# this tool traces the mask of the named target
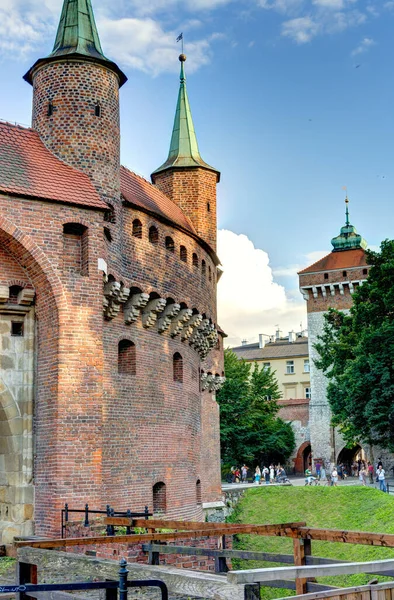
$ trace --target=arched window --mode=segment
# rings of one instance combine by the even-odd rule
[[[202,260],[201,267],[202,269],[202,273],[203,277],[206,277],[206,265],[205,260]]]
[[[155,226],[151,226],[149,229],[149,242],[155,245],[157,245],[159,241],[159,235],[158,230]]]
[[[209,276],[209,281],[212,281],[212,273],[210,265],[208,268]]]
[[[67,223],[63,225],[63,263],[64,271],[81,275],[88,276],[88,228],[78,223]]]
[[[210,205],[210,204],[211,203],[207,202],[207,212],[210,212],[210,207],[211,209]]]
[[[165,246],[167,250],[173,253],[175,252],[175,246],[174,241],[170,236],[166,236],[165,241]]]
[[[132,225],[132,235],[140,239],[142,238],[142,224],[140,220],[138,219],[134,219]]]
[[[105,227],[104,228],[104,235],[106,239],[108,242],[112,242],[112,236],[109,228]]]
[[[173,377],[174,381],[182,383],[183,381],[183,359],[181,355],[178,352],[174,354],[173,359]]]
[[[202,504],[202,499],[201,486],[201,482],[199,478],[196,483],[196,501],[198,505]]]
[[[186,262],[187,262],[187,250],[185,246],[181,245],[180,248],[180,257],[181,261]]]
[[[198,268],[198,257],[196,253],[193,253],[192,257],[192,261],[193,267]]]
[[[23,288],[17,285],[14,285],[9,287],[9,295],[8,302],[12,304],[17,304],[18,302],[18,296],[20,292],[21,292]]]
[[[122,374],[131,375],[136,375],[136,348],[134,343],[128,340],[120,340],[118,347],[118,373]]]
[[[165,483],[161,482],[157,482],[153,487],[153,513],[166,513],[166,487]]]

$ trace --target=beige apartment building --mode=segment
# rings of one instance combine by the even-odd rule
[[[311,453],[309,423],[309,406],[312,393],[310,379],[310,368],[307,331],[298,333],[290,332],[288,336],[282,337],[279,330],[274,336],[259,335],[259,342],[250,344],[245,342],[240,346],[232,349],[238,357],[252,363],[257,363],[260,368],[271,368],[277,379],[282,398],[277,402],[280,408],[278,415],[286,421],[291,423],[294,431],[296,444],[294,453],[290,459],[290,466],[293,473],[302,474],[311,463]]]
[[[282,337],[279,330],[274,336],[260,334],[258,342],[250,344],[244,342],[240,347],[231,348],[239,358],[251,362],[256,362],[261,369],[270,368],[275,373],[283,400],[306,399],[311,399],[310,368],[308,346],[308,338],[305,331],[298,333],[290,332],[287,337]]]

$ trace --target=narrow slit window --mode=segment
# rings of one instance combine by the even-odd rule
[[[168,251],[174,253],[175,251],[175,247],[174,240],[169,236],[168,235],[165,239],[165,246]]]
[[[47,111],[47,116],[49,117],[53,116],[54,108],[54,107],[52,103],[53,102],[49,102],[48,104]]]
[[[192,258],[192,263],[194,268],[198,268],[198,257],[196,253],[193,253]]]
[[[179,354],[178,352],[174,354],[173,359],[173,380],[177,382],[182,383],[183,381],[183,359],[180,353]]]
[[[17,321],[16,322],[12,321],[11,324],[11,335],[14,336],[19,337],[23,337],[24,333],[24,324],[23,322]]]
[[[187,262],[187,250],[185,246],[181,245],[180,248],[180,260],[184,262]]]
[[[155,245],[157,245],[159,241],[159,235],[158,230],[155,226],[151,226],[149,229],[149,242]]]
[[[101,106],[98,102],[95,106],[95,116],[97,117],[101,117]]]
[[[142,239],[142,224],[140,220],[139,219],[135,219],[134,221],[133,219],[132,230],[132,235],[137,238]]]

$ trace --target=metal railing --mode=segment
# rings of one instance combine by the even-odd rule
[[[108,504],[105,511],[95,510],[91,510],[88,504],[85,504],[85,509],[71,509],[67,503],[66,503],[63,509],[61,509],[61,539],[66,538],[67,528],[70,513],[75,513],[84,514],[84,520],[83,527],[90,527],[89,515],[104,515],[110,517],[146,518],[146,520],[154,514],[149,512],[148,506],[145,506],[144,512],[132,512],[129,508],[125,511],[116,511]],[[106,530],[106,535],[108,536],[115,535],[115,527],[112,525],[107,525]],[[126,529],[127,535],[132,533],[130,525]]]
[[[128,581],[128,576],[127,561],[121,558],[119,573],[119,581],[103,581],[89,582],[67,583],[43,584],[22,583],[18,585],[0,586],[0,594],[18,593],[20,600],[26,600],[35,596],[38,592],[98,590],[102,589],[106,590],[106,600],[115,600],[117,597],[117,590],[119,590],[119,600],[127,600],[128,592],[128,588],[132,588],[155,587],[161,589],[161,596],[162,600],[168,600],[168,590],[166,584],[162,581],[153,579]]]

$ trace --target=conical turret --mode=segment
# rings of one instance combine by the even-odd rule
[[[34,73],[41,65],[57,60],[61,57],[83,57],[87,60],[91,60],[102,64],[113,71],[118,75],[120,86],[126,82],[127,78],[115,63],[106,58],[103,53],[94,17],[91,0],[64,0],[64,2],[59,25],[53,50],[49,56],[38,60],[23,78],[30,83],[32,83]]]
[[[220,172],[205,162],[201,157],[199,150],[187,92],[184,65],[187,57],[182,53],[179,58],[181,64],[180,85],[168,159],[157,169],[151,175],[153,183],[179,206],[192,222],[198,235],[211,245],[212,249],[216,250],[217,223],[216,210],[216,185],[220,179]]]
[[[170,168],[194,168],[199,167],[210,170],[216,173],[220,180],[220,173],[202,159],[199,151],[198,144],[191,112],[186,85],[186,79],[184,65],[186,57],[183,53],[178,57],[181,63],[180,80],[180,86],[173,128],[169,153],[168,157],[165,163],[155,170],[152,176]]]

